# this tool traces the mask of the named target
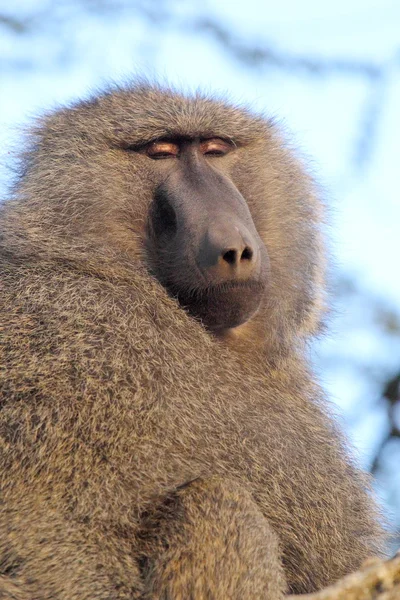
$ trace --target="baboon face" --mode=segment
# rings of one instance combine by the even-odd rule
[[[158,279],[179,302],[211,329],[217,330],[235,327],[247,321],[258,309],[267,286],[269,266],[268,253],[257,231],[245,200],[233,183],[215,164],[215,157],[223,157],[236,149],[230,141],[219,138],[181,138],[161,139],[131,150],[141,152],[154,161],[154,170],[162,174],[161,183],[155,188],[148,216],[146,244],[150,263]]]
[[[60,240],[56,253],[73,257],[78,247],[82,248],[81,256],[89,256],[83,247],[90,242],[90,267],[101,269],[107,252],[118,262],[119,256],[146,267],[181,305],[208,328],[218,332],[237,327],[257,315],[258,323],[263,319],[280,344],[286,336],[315,326],[319,306],[321,265],[319,204],[314,197],[311,184],[302,167],[285,147],[274,124],[245,110],[202,96],[188,97],[147,85],[138,85],[115,91],[47,116],[33,133],[33,151],[26,155],[23,178],[19,190],[28,200],[37,197],[46,198],[46,202],[25,213],[36,220],[35,241],[55,252],[55,239]]]

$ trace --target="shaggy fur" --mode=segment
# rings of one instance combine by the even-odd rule
[[[382,535],[365,476],[354,466],[307,363],[306,341],[317,331],[323,308],[324,254],[320,237],[321,205],[303,168],[283,143],[273,123],[242,110],[200,95],[190,98],[151,86],[139,84],[115,90],[47,116],[35,127],[14,194],[1,208],[0,245],[1,277],[0,320],[1,409],[0,414],[0,597],[5,599],[72,600],[172,599],[279,600],[285,592],[306,593],[327,585],[360,565],[364,558],[380,550]],[[216,337],[188,315],[149,272],[144,244],[149,205],[162,176],[148,156],[125,151],[129,146],[172,135],[230,138],[238,147],[217,163],[245,198],[258,231],[267,248],[271,264],[270,285],[261,309],[249,323]]]

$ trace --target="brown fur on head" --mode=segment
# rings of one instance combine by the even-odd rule
[[[91,269],[101,271],[109,259],[113,264],[148,263],[144,252],[149,209],[157,187],[165,176],[147,156],[128,150],[162,138],[221,137],[232,141],[236,148],[230,154],[217,162],[217,168],[229,178],[246,201],[256,228],[268,252],[270,267],[267,286],[259,312],[244,326],[220,332],[219,336],[240,347],[248,337],[280,353],[318,328],[323,308],[324,259],[320,233],[321,205],[314,197],[314,185],[294,156],[283,144],[280,134],[273,122],[250,114],[247,110],[204,96],[185,97],[170,91],[143,84],[124,89],[114,89],[100,96],[57,112],[39,121],[31,136],[31,150],[24,154],[24,176],[15,193],[26,200],[19,218],[19,226],[29,231],[29,243],[34,251],[71,260],[87,260]],[[86,247],[93,248],[88,256]]]

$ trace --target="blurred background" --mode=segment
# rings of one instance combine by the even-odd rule
[[[338,0],[329,3],[316,0],[283,0],[277,3],[264,0],[97,0],[21,0],[11,3],[0,0],[0,197],[5,197],[14,173],[13,154],[23,146],[23,133],[34,115],[87,95],[111,81],[124,82],[137,73],[164,80],[186,90],[226,91],[234,102],[248,104],[255,110],[277,118],[319,179],[330,210],[330,244],[335,263],[331,284],[333,310],[330,319],[330,334],[315,344],[313,351],[316,368],[323,384],[335,404],[362,466],[374,473],[375,486],[395,536],[392,548],[400,545],[400,109],[400,0]]]

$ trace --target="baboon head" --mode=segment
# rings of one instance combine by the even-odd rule
[[[88,268],[100,270],[108,263],[131,265],[131,269],[145,267],[183,308],[209,330],[219,333],[239,330],[247,323],[262,322],[265,335],[279,340],[279,347],[286,338],[301,338],[304,333],[315,329],[319,320],[322,270],[319,231],[320,214],[310,179],[283,143],[273,122],[222,102],[200,95],[188,97],[147,84],[136,84],[122,89],[113,89],[92,100],[82,102],[44,117],[33,132],[31,150],[25,154],[24,176],[17,188],[17,195],[34,206],[33,210],[21,211],[21,223],[28,218],[31,242],[45,255],[52,254],[67,260],[86,260]]]

